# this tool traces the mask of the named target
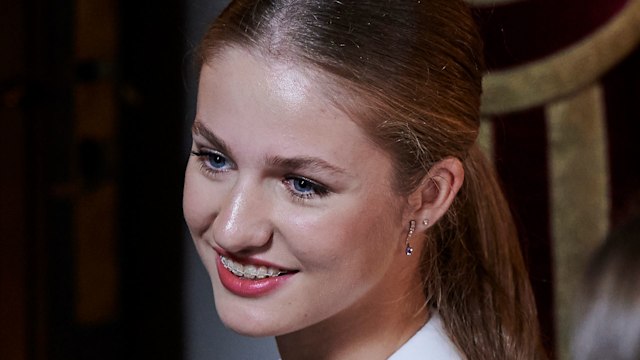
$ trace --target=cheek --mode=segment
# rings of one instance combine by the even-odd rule
[[[350,271],[353,275],[369,271],[372,263],[376,263],[383,267],[389,262],[385,260],[394,251],[398,249],[397,240],[398,227],[397,223],[398,211],[392,210],[387,201],[372,207],[372,201],[363,201],[356,204],[345,203],[334,207],[329,211],[309,217],[299,217],[295,223],[298,234],[294,237],[300,240],[292,243],[303,263],[314,269]]]
[[[208,181],[202,176],[197,168],[193,165],[189,164],[186,171],[183,195],[183,211],[186,222],[191,232],[194,236],[204,232],[211,222],[214,217],[215,202],[206,194],[210,190],[207,185]]]

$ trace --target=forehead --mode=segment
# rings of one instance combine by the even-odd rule
[[[341,133],[350,134],[354,140],[369,142],[368,138],[352,118],[339,108],[330,93],[335,87],[327,85],[327,80],[316,71],[288,62],[282,62],[262,57],[241,48],[229,48],[204,66],[201,71],[197,108],[198,118],[207,122],[222,122],[229,119],[237,127],[245,125],[252,128],[263,127],[279,127],[283,129],[300,130],[296,136],[315,135],[317,131],[327,130],[326,136],[332,137]]]
[[[390,192],[393,175],[392,161],[384,151],[367,136],[360,126],[325,96],[321,81],[304,69],[287,63],[280,64],[254,56],[245,51],[232,50],[202,68],[199,87],[196,119],[225,143],[233,159],[239,166],[260,167],[269,163],[264,159],[275,158],[291,159],[296,158],[317,159],[346,171],[346,175],[358,182],[354,187],[370,188],[375,187],[374,193]]]
[[[200,81],[206,81],[218,87],[227,87],[226,91],[233,91],[233,95],[238,95],[237,99],[243,99],[253,96],[259,96],[260,101],[274,104],[270,108],[283,108],[291,111],[302,110],[320,106],[323,112],[335,107],[335,102],[331,101],[336,90],[336,86],[329,86],[329,82],[326,76],[308,66],[304,66],[299,62],[287,58],[277,59],[271,56],[263,56],[259,51],[240,47],[227,47],[204,65],[201,72]]]
[[[325,86],[326,82],[315,72],[288,62],[278,62],[257,56],[243,49],[232,48],[225,51],[202,68],[199,87],[197,107],[197,121],[204,124],[232,147],[258,156],[279,156],[284,157],[305,156],[321,158],[340,167],[357,171],[382,170],[380,161],[388,163],[387,154],[372,142],[356,121],[335,105],[335,101],[327,93],[331,87]]]

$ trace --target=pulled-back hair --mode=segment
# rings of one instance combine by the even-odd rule
[[[394,189],[404,196],[415,190],[435,163],[447,157],[460,158],[465,172],[464,183],[446,216],[428,230],[421,261],[427,304],[438,311],[452,340],[469,359],[535,359],[544,357],[540,345],[535,304],[510,212],[493,170],[477,146],[482,72],[482,42],[468,8],[459,0],[239,0],[231,3],[206,34],[199,51],[201,64],[211,62],[227,47],[241,47],[267,58],[294,63],[325,75],[327,82],[336,95],[329,97],[367,132],[371,139],[392,156],[395,168]]]

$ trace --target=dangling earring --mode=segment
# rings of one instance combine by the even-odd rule
[[[410,244],[409,241],[415,230],[415,226],[416,224],[415,220],[411,220],[410,222],[410,226],[405,243],[406,243],[405,253],[407,256],[411,256],[413,252],[413,249]]]

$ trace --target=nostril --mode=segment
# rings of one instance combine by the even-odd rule
[[[254,221],[240,223],[239,221],[229,222],[222,222],[219,224],[214,223],[213,236],[215,243],[228,252],[240,257],[248,257],[269,249],[273,241],[273,234],[270,222],[263,220],[254,219]],[[220,217],[215,220],[222,220]]]

